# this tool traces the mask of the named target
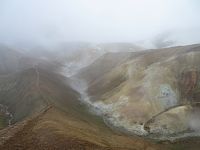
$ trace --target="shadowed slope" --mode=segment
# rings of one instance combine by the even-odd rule
[[[79,95],[69,87],[65,84],[66,80],[65,77],[62,76],[46,70],[41,70],[36,67],[35,68],[27,69],[20,73],[2,78],[0,85],[2,86],[0,93],[1,97],[0,98],[0,103],[5,105],[8,106],[9,110],[14,114],[14,121],[19,121],[32,114],[40,111],[46,107],[52,104],[57,105],[64,107],[65,105],[66,96],[71,98],[67,101],[72,101],[78,97]]]

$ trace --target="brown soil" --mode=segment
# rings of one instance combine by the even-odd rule
[[[9,131],[8,129],[6,136],[8,137],[5,141],[0,144],[0,150],[111,150],[109,149],[118,150],[127,150],[131,149],[136,150],[155,150],[161,148],[159,144],[157,145],[142,139],[130,137],[117,133],[115,133],[105,126],[87,121],[88,120],[81,120],[74,118],[69,114],[60,111],[53,107],[49,107],[48,109],[38,115],[27,120],[20,124],[17,124],[18,127],[14,127]],[[1,130],[0,135],[2,138],[2,132]]]

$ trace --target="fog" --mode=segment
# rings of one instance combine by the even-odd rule
[[[191,44],[200,42],[200,21],[199,17],[200,11],[200,2],[197,0],[166,0],[164,1],[158,0],[83,0],[0,0],[0,42],[8,44],[16,44],[38,43],[47,45],[62,42],[80,41],[97,43],[106,42],[127,42],[136,43],[145,47],[151,47],[154,40],[161,34],[169,33],[166,40],[173,41],[173,45]]]
[[[47,102],[48,107],[49,99],[52,107],[56,106],[56,113],[62,104],[69,104],[67,108],[72,106],[73,112],[82,113],[82,105],[73,104],[71,94],[77,95],[77,99],[88,106],[88,110],[96,115],[100,115],[107,126],[121,130],[125,132],[142,136],[155,135],[159,138],[159,134],[163,134],[168,139],[178,138],[179,134],[183,136],[200,136],[200,111],[198,107],[199,102],[194,102],[200,95],[199,67],[200,47],[200,0],[194,0],[0,0],[0,110],[6,108],[5,112],[9,115],[8,125],[12,124],[12,119],[16,120],[18,105],[26,111],[25,107],[29,108],[30,104],[42,105]],[[156,49],[182,45],[197,44],[196,45],[158,50]],[[12,113],[6,110],[11,108],[17,109]],[[34,103],[29,99],[25,101],[25,99],[33,97]],[[8,108],[3,103],[9,104]],[[65,93],[71,93],[68,97]],[[157,50],[147,50],[152,48]],[[16,101],[20,99],[20,104]]]

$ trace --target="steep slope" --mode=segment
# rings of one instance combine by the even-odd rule
[[[113,43],[103,43],[97,44],[97,48],[98,47],[106,52],[129,52],[140,51],[145,48],[143,48],[132,43],[128,43],[124,42],[125,43],[121,42],[117,42]]]
[[[68,94],[68,88],[70,89],[72,88],[67,87],[65,83],[63,83],[63,79],[65,82],[65,78],[62,76],[52,72],[48,72],[47,70],[42,70],[36,67],[35,68],[31,68],[23,71],[14,75],[12,75],[1,78],[1,84],[0,82],[1,89],[0,93],[1,97],[0,98],[0,103],[4,105],[8,106],[9,110],[13,113],[14,117],[14,122],[21,120],[33,113],[38,112],[45,108],[47,106],[53,103],[55,104],[59,102],[59,105],[63,105],[64,103],[63,99],[67,96],[72,100],[77,98],[78,97],[74,94]]]
[[[103,120],[97,116],[91,114],[87,111],[87,107],[79,102],[79,94],[69,87],[67,79],[60,75],[49,71],[40,69],[35,67],[24,71],[11,77],[7,76],[8,80],[1,83],[5,85],[3,87],[7,90],[1,91],[1,103],[7,106],[12,113],[14,118],[13,125],[0,131],[0,149],[13,150],[18,149],[22,150],[33,149],[75,149],[77,150],[82,149],[136,149],[159,149],[160,145],[158,144],[151,143],[143,139],[131,137],[112,130],[104,124]]]
[[[0,46],[0,74],[5,74],[13,72],[14,72],[18,71],[16,70],[19,69],[19,60],[21,56],[20,53],[17,52],[5,46],[1,45]]]
[[[66,51],[62,57],[65,57],[63,58],[57,58],[57,60],[62,60],[63,63],[64,61],[63,70],[63,74],[65,74],[67,76],[72,76],[76,74],[80,69],[89,65],[93,62],[98,58],[104,54],[105,53],[101,50],[100,50],[93,48],[87,47],[89,48],[80,49],[76,50],[73,52],[68,52]]]
[[[40,64],[41,69],[42,68],[46,68],[50,67],[54,69],[55,68],[59,66],[55,64],[57,63],[56,62],[50,61],[47,59],[41,59],[43,58],[36,55],[35,57],[35,55],[23,52],[14,48],[2,45],[0,45],[0,75],[6,75],[16,73],[32,67],[38,64]],[[49,57],[47,53],[46,55]]]
[[[194,131],[190,124],[190,119],[193,112],[193,105],[198,102],[199,86],[199,69],[200,60],[198,59],[200,55],[200,45],[192,45],[190,46],[178,47],[156,50],[150,50],[142,52],[129,54],[130,58],[117,64],[115,62],[109,69],[101,66],[110,66],[110,62],[115,59],[116,54],[110,54],[110,58],[106,61],[99,60],[85,69],[85,73],[80,73],[79,76],[86,80],[89,85],[88,91],[92,105],[101,112],[105,119],[105,121],[114,126],[120,127],[133,133],[140,135],[156,134],[165,135],[176,134],[190,130]],[[161,124],[159,118],[158,121],[153,121],[154,125],[150,125],[144,128],[145,123],[160,112],[164,113],[166,117]],[[189,105],[189,108],[179,109],[178,106],[183,105]],[[172,112],[165,114],[169,108],[173,108]],[[96,62],[103,65],[97,65],[93,66]],[[102,70],[96,74],[96,70]],[[91,73],[93,76],[90,78]]]
[[[108,128],[101,120],[99,120],[94,116],[84,113],[79,113],[71,111],[61,111],[55,107],[51,107],[46,110],[35,117],[25,122],[21,129],[12,136],[7,140],[0,146],[1,149],[47,149],[77,149],[75,150],[84,149],[125,149],[139,149],[137,150],[143,149],[147,150],[156,149],[160,149],[161,145],[148,142],[148,141],[138,138],[131,137],[118,133],[116,133]]]
[[[51,55],[52,56],[44,54],[49,58],[51,59],[49,60],[55,60],[53,61],[58,62],[63,65],[62,68],[63,66],[62,74],[63,74],[68,77],[73,75],[77,73],[80,69],[90,64],[95,60],[105,53],[102,49],[98,49],[90,43],[80,42],[63,42],[53,47],[49,48],[49,52]]]
[[[124,62],[128,61],[129,59],[133,57],[138,57],[136,56],[141,55],[145,52],[132,53],[134,52],[124,52],[110,53],[111,52],[107,53],[102,56],[93,63],[90,65],[80,70],[75,77],[75,78],[79,78],[83,79],[89,84],[90,84],[95,80],[98,78],[99,79],[105,74],[107,73],[117,66],[123,63]]]

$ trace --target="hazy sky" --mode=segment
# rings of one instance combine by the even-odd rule
[[[78,41],[101,42],[133,42],[143,40],[149,40],[161,33],[166,32],[170,32],[172,37],[177,39],[176,40],[185,44],[200,42],[200,0],[0,0],[0,42],[15,42],[38,41],[42,42],[65,41]]]

